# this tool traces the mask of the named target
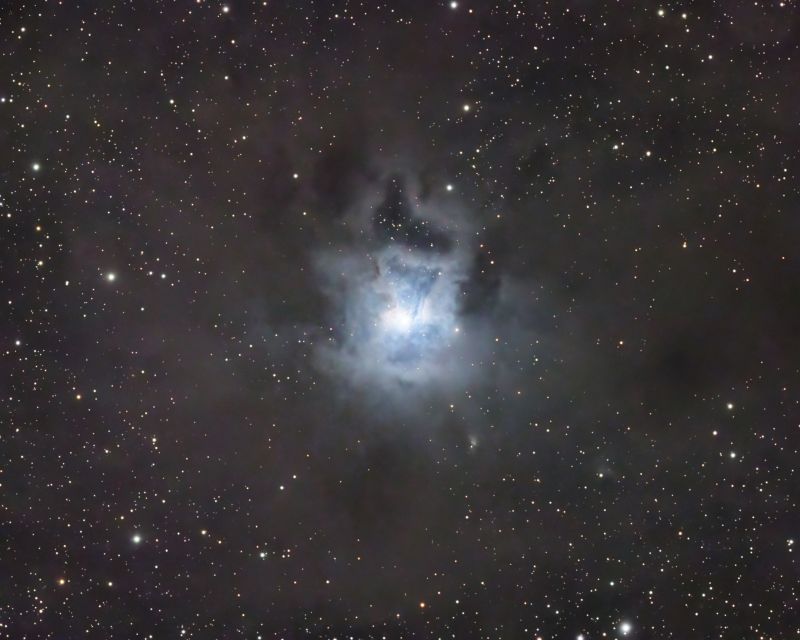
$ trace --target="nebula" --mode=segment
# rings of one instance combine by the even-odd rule
[[[321,347],[319,355],[324,368],[336,375],[378,389],[406,388],[420,384],[448,385],[448,381],[463,379],[459,372],[466,358],[462,326],[463,292],[470,278],[469,267],[474,259],[474,250],[459,230],[469,228],[467,210],[461,206],[438,210],[435,201],[426,207],[412,206],[402,185],[410,181],[391,176],[382,202],[363,204],[351,213],[355,228],[368,229],[367,233],[352,236],[336,250],[321,251],[317,257],[317,270],[329,302],[341,320],[334,339]],[[447,222],[451,233],[443,232],[438,226]],[[460,220],[447,220],[454,215]]]

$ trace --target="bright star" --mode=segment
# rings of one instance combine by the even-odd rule
[[[386,311],[381,317],[382,324],[385,328],[395,332],[406,333],[411,330],[414,324],[414,315],[407,310],[400,307],[395,307]]]

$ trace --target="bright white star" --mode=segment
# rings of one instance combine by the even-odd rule
[[[384,328],[394,332],[405,333],[409,332],[412,328],[414,324],[414,315],[407,310],[400,307],[395,307],[386,311],[381,317],[381,322]]]

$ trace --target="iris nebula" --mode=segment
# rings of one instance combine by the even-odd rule
[[[345,251],[322,252],[319,263],[321,273],[337,275],[329,279],[328,296],[331,305],[339,310],[342,329],[332,343],[323,348],[323,361],[340,372],[343,367],[350,371],[350,378],[380,387],[399,383],[405,386],[429,382],[444,369],[455,368],[462,355],[460,349],[463,336],[459,320],[461,305],[460,298],[472,257],[469,245],[459,234],[468,215],[461,207],[437,207],[436,201],[425,207],[413,206],[395,178],[390,178],[383,201],[353,213],[353,219],[370,232],[353,238]],[[450,223],[448,234],[439,229],[448,223],[448,217],[462,217]]]

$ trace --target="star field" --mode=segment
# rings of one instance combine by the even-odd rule
[[[98,638],[677,640],[784,640],[798,636],[800,359],[798,134],[800,14],[795,1],[644,2],[602,1],[136,0],[87,3],[28,0],[8,5],[0,18],[0,425],[0,638],[23,640]]]

